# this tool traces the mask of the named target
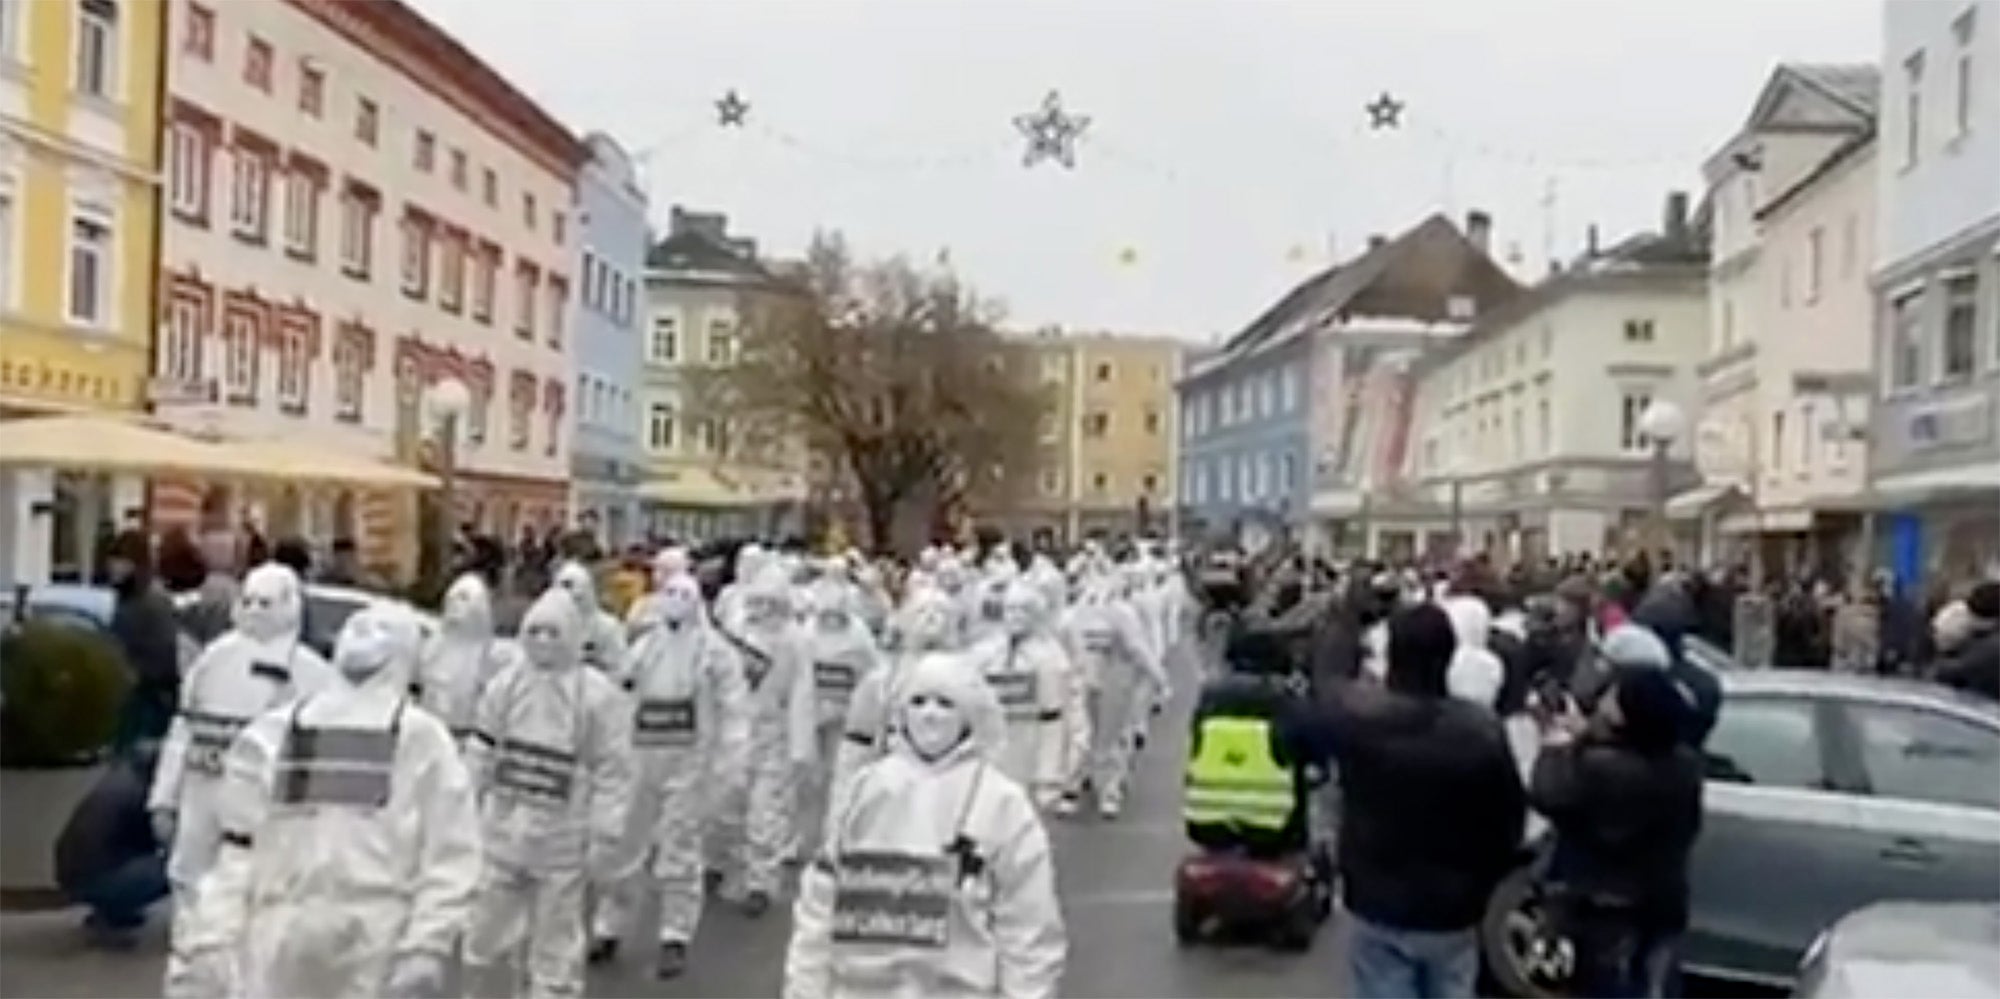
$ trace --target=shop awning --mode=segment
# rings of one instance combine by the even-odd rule
[[[1741,490],[1735,483],[1707,483],[1679,493],[1668,499],[1665,509],[1669,519],[1686,520],[1698,518],[1714,505],[1734,495],[1741,495]]]
[[[264,470],[263,477],[311,483],[382,489],[431,489],[439,486],[439,478],[425,472],[327,448],[282,441],[225,441],[217,445],[252,460]]]
[[[251,455],[146,424],[134,414],[94,413],[25,418],[0,422],[0,467],[45,468],[142,474],[157,472],[170,472],[204,476],[267,478],[274,475]]]
[[[1885,476],[1872,483],[1872,491],[1879,496],[1885,505],[1896,506],[1967,495],[2000,492],[2000,461],[1944,468],[1925,471]]]

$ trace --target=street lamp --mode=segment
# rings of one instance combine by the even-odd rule
[[[1686,431],[1687,417],[1680,407],[1668,400],[1655,400],[1641,413],[1638,429],[1651,445],[1651,459],[1653,514],[1656,545],[1662,549],[1672,549],[1672,536],[1667,517],[1667,505],[1670,486],[1669,467],[1669,454],[1673,445]]]
[[[430,580],[441,581],[449,569],[456,487],[457,453],[460,423],[472,404],[470,389],[456,377],[447,377],[431,385],[423,402],[430,418],[437,445],[438,470],[441,484],[429,550],[431,573]]]

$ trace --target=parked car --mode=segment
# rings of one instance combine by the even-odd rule
[[[1937,904],[1890,902],[1873,904],[1838,921],[1816,940],[1800,967],[1795,995],[1801,999],[1875,999],[1879,997],[1949,996],[1955,999],[2000,999],[2000,904]]]
[[[1771,985],[1790,985],[1812,940],[1843,916],[1881,900],[2000,902],[2000,705],[1923,682],[1820,671],[1718,669],[1725,697],[1708,745],[1703,827],[1690,862],[1690,922],[1683,946],[1683,967],[1701,975]],[[1549,918],[1541,880],[1548,850],[1542,844],[1496,892],[1482,935],[1486,963],[1497,986],[1518,995],[1559,994],[1573,966],[1573,951]]]
[[[43,621],[69,625],[107,635],[115,609],[116,595],[109,587],[62,583],[29,588],[24,611],[17,594],[9,593],[3,598],[4,620]],[[180,667],[185,670],[199,650],[199,644],[184,632],[180,636]]]

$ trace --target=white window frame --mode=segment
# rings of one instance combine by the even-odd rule
[[[319,185],[310,174],[296,169],[285,172],[284,242],[288,250],[309,256],[316,253],[318,238]]]
[[[115,213],[101,206],[87,203],[76,203],[71,206],[66,225],[65,281],[63,287],[65,316],[70,324],[97,329],[111,329],[115,322],[117,277],[118,221]],[[79,255],[83,248],[77,240],[79,225],[90,225],[102,229],[102,243],[95,261],[96,285],[92,296],[95,315],[85,315],[77,310],[76,284]]]
[[[653,315],[647,343],[648,357],[652,363],[667,365],[677,364],[680,358],[681,318],[676,311],[664,311]]]
[[[281,409],[303,409],[309,404],[310,382],[310,363],[306,353],[306,330],[281,327],[282,335],[279,339],[276,385],[277,403]]]
[[[334,354],[336,415],[341,418],[358,421],[364,417],[366,391],[366,373],[359,352],[351,347],[338,347]],[[475,400],[475,411],[478,411],[478,400]],[[480,421],[475,417],[475,426]]]
[[[233,232],[248,237],[262,237],[267,230],[271,168],[270,158],[256,151],[240,145],[231,151],[231,194],[230,221]]]
[[[190,122],[178,121],[171,126],[169,137],[169,177],[170,203],[172,210],[185,215],[205,217],[209,202],[210,169],[212,164],[211,138],[208,132]]]
[[[1627,454],[1644,454],[1648,449],[1647,437],[1641,429],[1644,414],[1655,398],[1653,390],[1647,389],[1625,388],[1620,390],[1620,417],[1618,445],[1620,451]]]
[[[430,227],[417,217],[406,214],[398,225],[402,241],[401,264],[401,290],[408,295],[421,298],[428,294],[430,262]]]
[[[496,254],[490,252],[483,246],[473,249],[468,241],[468,255],[477,257],[474,267],[471,310],[476,319],[490,322],[494,313],[497,294],[497,278],[500,262]]]
[[[707,318],[704,341],[704,355],[707,365],[721,366],[733,363],[737,355],[736,330],[735,316],[724,312],[711,314]]]
[[[120,12],[116,0],[80,0],[77,4],[72,56],[72,89],[79,95],[106,101],[116,101],[120,86],[123,48],[118,16]],[[96,80],[87,79],[86,56],[93,41],[99,47],[93,56],[98,60]],[[90,8],[95,4],[101,4],[111,12],[108,19]]]
[[[161,374],[172,381],[186,385],[198,384],[202,381],[205,368],[203,354],[204,338],[201,321],[203,310],[198,303],[184,298],[175,298],[169,306],[165,335],[167,340],[159,353]]]
[[[677,449],[679,436],[678,412],[673,403],[666,401],[654,401],[648,406],[647,445],[650,452],[658,454],[671,453]]]
[[[255,397],[258,377],[258,328],[254,318],[241,313],[225,311],[223,320],[224,372],[223,392],[226,398]]]
[[[1914,168],[1921,159],[1924,109],[1923,90],[1926,68],[1924,51],[1920,49],[1904,59],[1901,66],[1904,88],[1904,147],[1902,151],[1904,169]]]
[[[518,261],[515,269],[516,285],[516,331],[525,338],[532,339],[536,331],[536,307],[540,277],[538,270],[522,267]]]
[[[1924,313],[1928,289],[1919,285],[1897,291],[1888,296],[1887,341],[1889,356],[1885,358],[1883,368],[1888,384],[1888,394],[1910,391],[1924,382],[1923,362],[1924,354]],[[1900,364],[1906,350],[1912,355],[1906,370]],[[1908,321],[1906,329],[1903,322],[1906,317]]]
[[[1979,317],[1984,283],[1977,268],[1950,271],[1940,275],[1938,281],[1940,297],[1936,383],[1949,384],[1967,381],[1977,375],[1981,368]],[[1970,313],[1967,334],[1971,340],[1966,349],[1967,369],[1955,373],[1948,370],[1952,355],[1952,312],[1955,304],[1963,305]],[[1954,292],[1965,288],[1969,283],[1969,292],[1960,298],[1954,298]]]

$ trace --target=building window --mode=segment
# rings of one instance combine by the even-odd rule
[[[498,247],[488,244],[481,247],[474,281],[472,311],[474,319],[483,323],[491,323],[497,292],[497,278],[501,257]]]
[[[534,407],[534,389],[532,381],[524,381],[517,378],[511,392],[509,419],[509,447],[517,451],[526,450],[529,445],[531,429],[530,424]]]
[[[377,145],[379,134],[379,112],[377,104],[369,98],[357,97],[355,124],[355,138],[372,149]]]
[[[1103,495],[1109,491],[1110,483],[1110,476],[1103,472],[1095,472],[1092,476],[1092,490],[1094,494]]]
[[[317,239],[317,214],[321,184],[319,178],[310,171],[296,167],[287,173],[284,227],[286,249],[294,256],[309,261],[316,257]]]
[[[350,328],[337,340],[334,354],[336,418],[348,422],[358,423],[362,420],[365,379],[365,358],[359,342],[358,331]]]
[[[1921,288],[1907,292],[1891,302],[1890,330],[1891,334],[1889,365],[1890,385],[1891,390],[1908,388],[1916,385],[1921,365],[1921,317],[1923,294]]]
[[[268,151],[239,141],[232,153],[231,222],[233,233],[247,241],[260,243],[265,240],[267,232],[271,164]]]
[[[1040,474],[1040,490],[1044,496],[1055,497],[1061,492],[1061,473],[1053,469],[1043,469]]]
[[[1537,433],[1538,455],[1546,456],[1551,453],[1553,440],[1552,425],[1552,414],[1550,402],[1545,399],[1537,401]]]
[[[568,286],[564,279],[551,274],[548,280],[548,294],[547,299],[548,309],[547,342],[550,347],[560,347],[562,343],[565,313],[568,307]]]
[[[1824,273],[1824,227],[1816,226],[1809,231],[1807,242],[1807,266],[1806,285],[1804,299],[1807,304],[1812,304],[1818,301],[1822,292]]]
[[[732,363],[735,358],[735,342],[733,321],[725,317],[714,317],[709,320],[706,347],[707,363],[711,365],[726,365]]]
[[[414,137],[413,165],[416,170],[428,174],[434,169],[436,145],[435,135],[426,130],[417,130]]]
[[[303,114],[316,119],[323,115],[324,105],[325,75],[323,70],[311,64],[310,60],[302,59],[300,64],[299,83],[299,109]]]
[[[1954,34],[1959,47],[1954,80],[1955,94],[1954,113],[1955,135],[1962,137],[1971,132],[1974,110],[1975,69],[1971,45],[1973,36],[1976,8],[1968,8],[1953,23]]]
[[[556,211],[551,214],[551,232],[553,241],[559,246],[563,244],[566,238],[566,214],[561,211]]]
[[[277,402],[281,411],[302,416],[308,409],[310,377],[310,358],[308,354],[310,334],[308,329],[295,325],[283,323],[278,347]]]
[[[466,274],[466,258],[469,251],[469,241],[463,232],[452,232],[437,241],[440,254],[439,275],[440,279],[438,300],[441,308],[453,313],[459,312],[463,306]]]
[[[1643,344],[1655,342],[1655,321],[1649,318],[1627,319],[1624,323],[1624,338],[1627,343]]]
[[[203,310],[199,302],[186,298],[175,298],[170,307],[165,348],[160,355],[161,375],[186,387],[200,384],[203,374],[203,347],[204,341]]]
[[[377,209],[377,201],[366,192],[352,187],[343,194],[341,209],[341,260],[343,272],[352,277],[365,280],[370,276],[372,260],[372,228]]]
[[[489,167],[482,170],[482,196],[485,203],[488,207],[497,207],[498,193],[498,184],[496,171]]]
[[[77,93],[96,98],[113,99],[117,86],[118,55],[120,50],[118,27],[118,6],[115,0],[80,0],[77,7],[74,78],[74,87]]]
[[[532,193],[524,192],[522,196],[522,212],[524,225],[530,232],[535,231],[537,224],[537,200]]]
[[[1945,280],[1945,312],[1942,351],[1942,378],[1948,382],[1972,377],[1977,364],[1977,316],[1979,283],[1977,272],[1951,276]]]
[[[1155,410],[1149,408],[1144,414],[1143,423],[1145,432],[1150,435],[1157,435],[1160,430],[1160,414]]]
[[[113,250],[113,224],[108,214],[94,210],[77,210],[71,217],[69,234],[67,316],[72,323],[96,327],[110,326],[114,259]]]
[[[525,261],[518,261],[516,269],[516,332],[524,339],[532,339],[535,329],[535,310],[539,280],[537,267]]]
[[[270,43],[252,34],[246,43],[243,73],[244,83],[267,94],[273,90],[273,64],[274,54]]]
[[[696,434],[696,446],[698,453],[707,454],[713,454],[718,453],[720,444],[718,429],[716,423],[710,418],[698,418],[693,422]]]
[[[469,180],[469,166],[468,157],[465,151],[461,149],[452,149],[450,156],[450,182],[455,190],[462,191],[466,190]]]
[[[1110,423],[1110,413],[1100,411],[1086,414],[1083,419],[1082,425],[1084,436],[1092,438],[1100,438],[1107,435]]]
[[[224,328],[225,362],[225,390],[230,403],[256,403],[259,358],[258,353],[259,333],[255,314],[243,311],[230,310],[225,313]]]
[[[1620,448],[1626,452],[1645,451],[1649,444],[1641,428],[1643,415],[1653,400],[1649,392],[1626,392],[1621,397]]]
[[[1802,476],[1811,470],[1813,458],[1813,443],[1816,435],[1815,408],[1810,401],[1800,402],[1799,437],[1799,471]]]
[[[1785,463],[1786,420],[1784,411],[1773,412],[1771,421],[1772,427],[1770,452],[1772,471],[1781,471]]]
[[[427,296],[429,287],[431,233],[429,220],[407,208],[400,226],[403,243],[401,270],[401,284],[403,292],[411,298],[421,299]]]
[[[679,333],[677,317],[670,315],[658,315],[653,318],[649,347],[650,358],[654,363],[665,364],[673,364],[678,362],[679,352]]]
[[[1921,150],[1923,102],[1922,95],[1924,76],[1924,53],[1918,50],[1903,62],[1904,85],[1905,89],[1903,166],[1907,169],[1918,164]]]
[[[1108,382],[1112,379],[1113,371],[1113,366],[1107,362],[1099,362],[1095,368],[1095,380],[1101,383]]]
[[[211,61],[213,57],[215,25],[213,12],[207,7],[199,4],[190,4],[187,9],[187,17],[185,23],[182,50],[188,56],[203,61]]]
[[[185,220],[205,225],[208,213],[212,145],[210,133],[198,124],[187,121],[176,121],[169,131],[169,188],[171,210]]]
[[[650,407],[648,423],[648,447],[655,452],[669,452],[675,449],[677,441],[677,425],[675,408],[669,403],[653,403]]]

